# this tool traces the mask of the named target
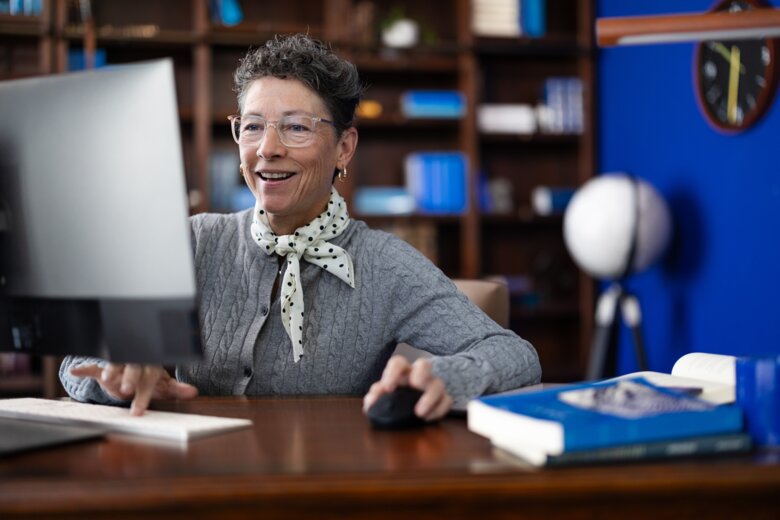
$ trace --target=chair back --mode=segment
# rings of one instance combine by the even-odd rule
[[[506,284],[496,280],[453,279],[454,285],[487,315],[503,328],[509,328],[509,313],[510,305],[508,288]],[[394,353],[405,356],[411,361],[420,357],[427,357],[431,354],[415,348],[405,343],[400,343]]]

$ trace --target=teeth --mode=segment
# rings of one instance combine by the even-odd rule
[[[265,179],[274,180],[278,180],[285,179],[293,175],[292,173],[286,172],[260,172],[261,177]]]

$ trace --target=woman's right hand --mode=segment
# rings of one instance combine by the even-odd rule
[[[133,398],[130,413],[137,416],[142,415],[149,405],[151,399],[188,399],[197,396],[197,388],[191,385],[179,382],[168,374],[163,366],[151,365],[127,364],[109,364],[102,367],[96,364],[87,364],[70,368],[70,374],[79,377],[88,377],[94,379],[108,395],[115,399],[124,400]]]

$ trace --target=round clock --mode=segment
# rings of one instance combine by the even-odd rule
[[[757,122],[770,105],[777,86],[778,68],[775,62],[778,55],[777,40],[769,38],[758,38],[741,40],[705,41],[698,44],[694,64],[694,74],[696,81],[696,91],[700,106],[705,117],[716,129],[730,133],[743,131]],[[757,0],[722,0],[712,10],[737,12],[767,6],[764,2]]]

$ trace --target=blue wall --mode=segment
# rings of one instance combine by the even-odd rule
[[[780,94],[776,97],[767,115],[753,128],[741,134],[729,136],[718,133],[709,126],[700,113],[695,94],[692,71],[695,43],[608,47],[598,53],[598,106],[599,172],[626,171],[650,181],[669,202],[675,224],[675,240],[662,264],[632,278],[626,285],[639,296],[643,306],[644,333],[651,370],[669,371],[677,357],[692,351],[732,354],[759,354],[780,353],[780,143]],[[710,0],[598,0],[596,13],[599,17],[707,11],[714,2]],[[622,331],[618,366],[621,373],[637,370],[627,331]],[[780,6],[780,0],[772,0],[774,6]]]

